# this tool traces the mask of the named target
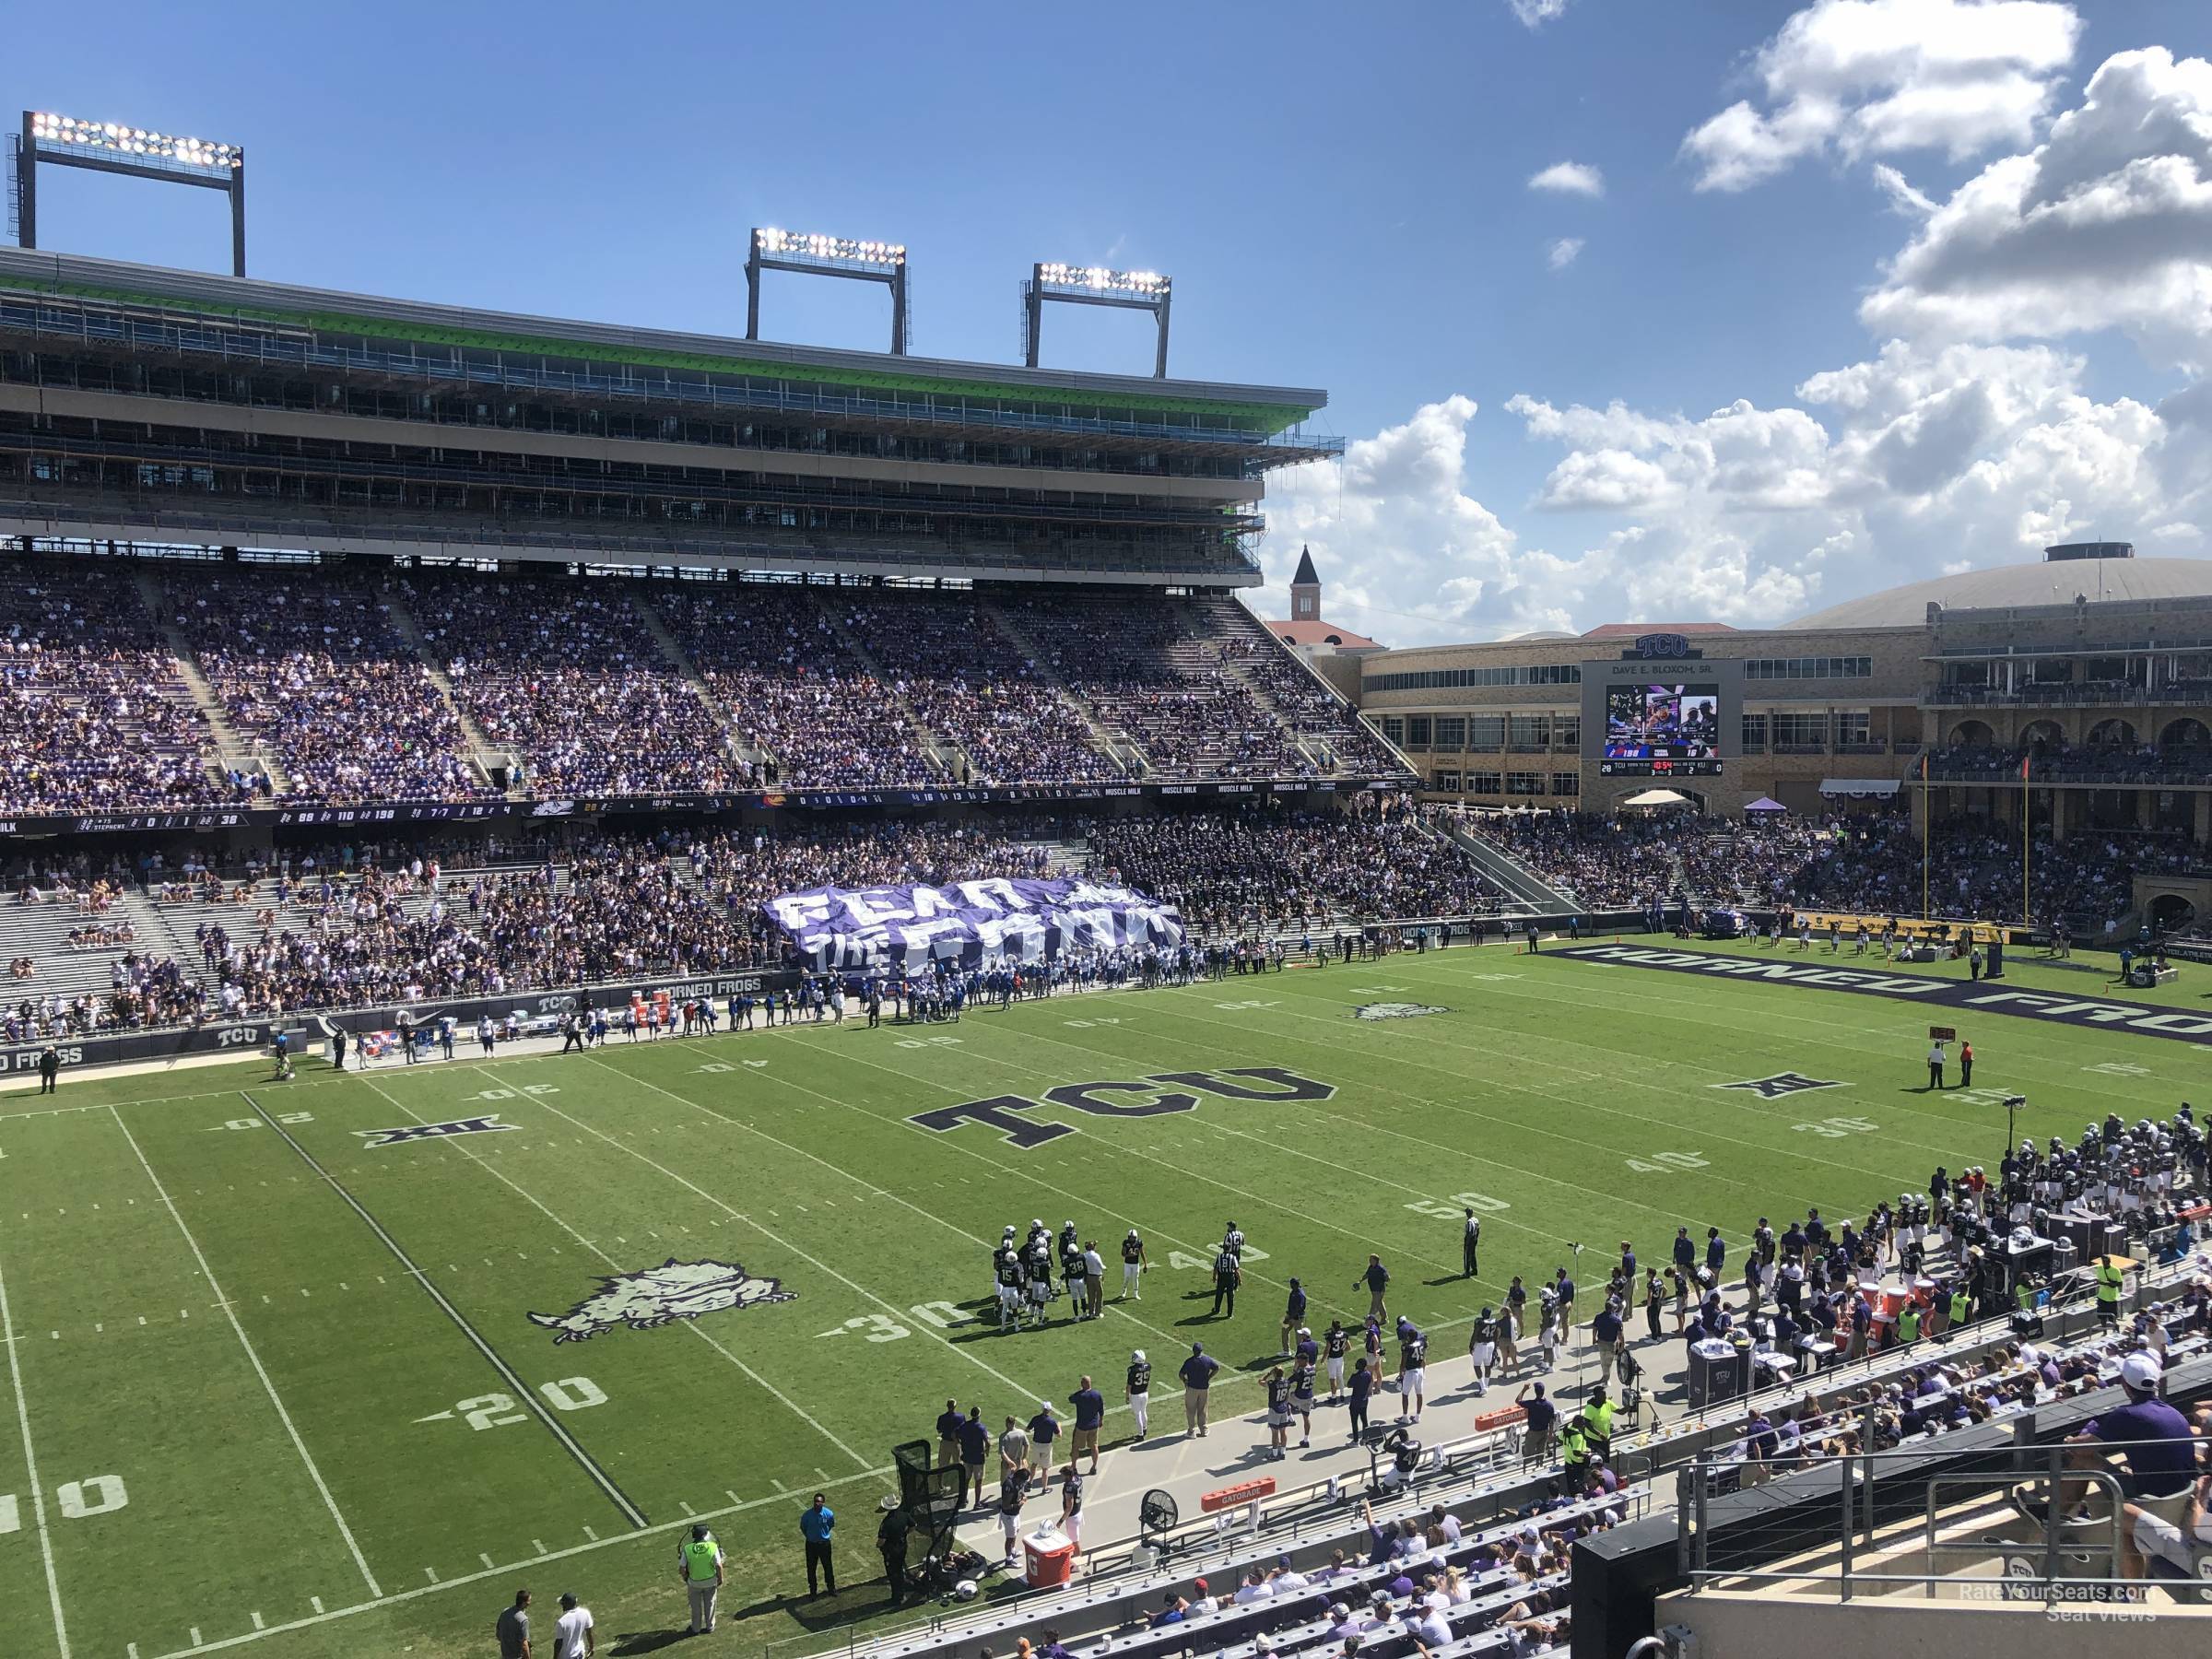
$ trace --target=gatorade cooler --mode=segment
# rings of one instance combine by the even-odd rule
[[[1025,1535],[1023,1540],[1027,1561],[1027,1583],[1031,1587],[1049,1587],[1065,1585],[1069,1582],[1075,1552],[1075,1545],[1056,1528],[1045,1527]]]

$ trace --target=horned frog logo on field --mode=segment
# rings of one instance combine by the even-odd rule
[[[794,1300],[796,1293],[782,1288],[780,1279],[752,1277],[739,1265],[713,1261],[680,1262],[671,1256],[663,1265],[601,1278],[599,1289],[559,1316],[528,1312],[531,1323],[555,1331],[554,1343],[582,1341],[622,1324],[640,1330],[658,1328],[678,1319],[695,1319],[706,1313]]]
[[[1358,1006],[1354,1017],[1362,1020],[1380,1020],[1415,1018],[1451,1012],[1445,1007],[1410,1003],[1374,1003]]]

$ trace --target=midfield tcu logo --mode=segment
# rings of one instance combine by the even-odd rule
[[[602,1277],[599,1289],[559,1317],[529,1312],[525,1316],[535,1324],[556,1331],[555,1344],[582,1341],[622,1324],[640,1330],[658,1328],[678,1319],[695,1319],[709,1312],[795,1300],[795,1293],[782,1289],[780,1279],[751,1277],[738,1265],[712,1261],[679,1262],[671,1256],[662,1266]]]
[[[353,1132],[364,1139],[364,1149],[413,1141],[471,1134],[499,1132],[515,1129],[520,1126],[497,1122],[497,1113],[474,1118],[440,1124],[410,1125],[397,1128]]]
[[[1356,1011],[1356,1018],[1368,1021],[1416,1018],[1429,1015],[1447,1013],[1452,1011],[1445,1007],[1407,1003],[1379,1003],[1360,1006]]]
[[[1158,1086],[1174,1084],[1225,1099],[1262,1101],[1319,1101],[1333,1098],[1335,1086],[1299,1077],[1278,1067],[1229,1068],[1221,1073],[1188,1072],[1151,1075],[1140,1080],[1098,1081],[1060,1086],[1045,1091],[1042,1101],[1007,1094],[920,1113],[907,1120],[934,1132],[947,1132],[968,1122],[990,1124],[1016,1147],[1029,1148],[1076,1131],[1071,1125],[1029,1121],[1009,1114],[1037,1111],[1044,1101],[1101,1117],[1137,1118],[1194,1111],[1199,1103],[1196,1095],[1164,1089]],[[1225,1079],[1250,1078],[1277,1086],[1271,1089],[1257,1089]]]
[[[1812,1079],[1792,1071],[1764,1078],[1741,1081],[1711,1086],[1721,1088],[1747,1090],[1759,1094],[1762,1100],[1771,1100],[1800,1092],[1848,1086],[1841,1082]]]

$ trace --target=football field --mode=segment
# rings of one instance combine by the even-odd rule
[[[0,1581],[20,1652],[147,1659],[235,1648],[260,1656],[488,1651],[491,1620],[519,1583],[534,1588],[541,1642],[566,1588],[594,1607],[602,1651],[642,1651],[683,1618],[674,1546],[694,1518],[709,1519],[730,1554],[724,1630],[710,1647],[831,1639],[884,1603],[871,1537],[895,1442],[926,1436],[948,1396],[999,1418],[1065,1397],[1088,1371],[1114,1401],[1131,1347],[1172,1362],[1196,1336],[1227,1366],[1218,1418],[1253,1407],[1291,1274],[1305,1278],[1319,1324],[1365,1311],[1353,1282],[1372,1249],[1394,1273],[1393,1299],[1457,1353],[1468,1319],[1518,1272],[1534,1287],[1585,1242],[1578,1280],[1598,1286],[1622,1239],[1659,1264],[1677,1225],[1722,1227],[1735,1261],[1757,1217],[1859,1213],[1947,1166],[1999,1161],[2008,1092],[2028,1095],[2020,1133],[2073,1136],[2109,1111],[2165,1118],[2203,1073],[2203,1046],[2124,1029],[1490,947],[1141,992],[1051,999],[929,1028],[823,1026],[608,1046],[584,1056],[477,1057],[336,1075],[318,1059],[276,1085],[265,1064],[117,1078],[65,1075],[59,1095],[0,1094],[0,1330],[9,1359],[0,1429]],[[1109,1259],[1107,1317],[1001,1336],[985,1297],[989,1245],[1034,1218],[1075,1221]],[[840,1509],[841,1597],[806,1604],[796,1515],[818,1488]],[[1929,1025],[1956,1025],[1979,1051],[1974,1090],[1923,1091]],[[1246,1284],[1232,1318],[1210,1319],[1206,1262],[1230,1219],[1247,1233]],[[2101,994],[2096,971],[2018,965],[2006,985],[2075,999]],[[1116,1304],[1115,1241],[1139,1229],[1154,1263],[1141,1300]],[[1460,1277],[1461,1206],[1484,1214],[1483,1279]],[[2190,980],[2131,1000],[2202,1012]]]

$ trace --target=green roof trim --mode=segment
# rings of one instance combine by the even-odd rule
[[[714,356],[416,324],[405,325],[338,312],[304,312],[195,301],[89,285],[24,279],[0,272],[0,286],[162,310],[187,302],[194,310],[338,334],[520,354],[810,382],[814,382],[1006,403],[1048,404],[1055,399],[1053,393],[917,373],[775,363]],[[1139,394],[1116,394],[1109,400],[1071,388],[1056,394],[1060,401],[1091,407],[1232,417],[1250,422],[1258,435],[1271,435],[1297,424],[1313,412],[1310,408]]]

